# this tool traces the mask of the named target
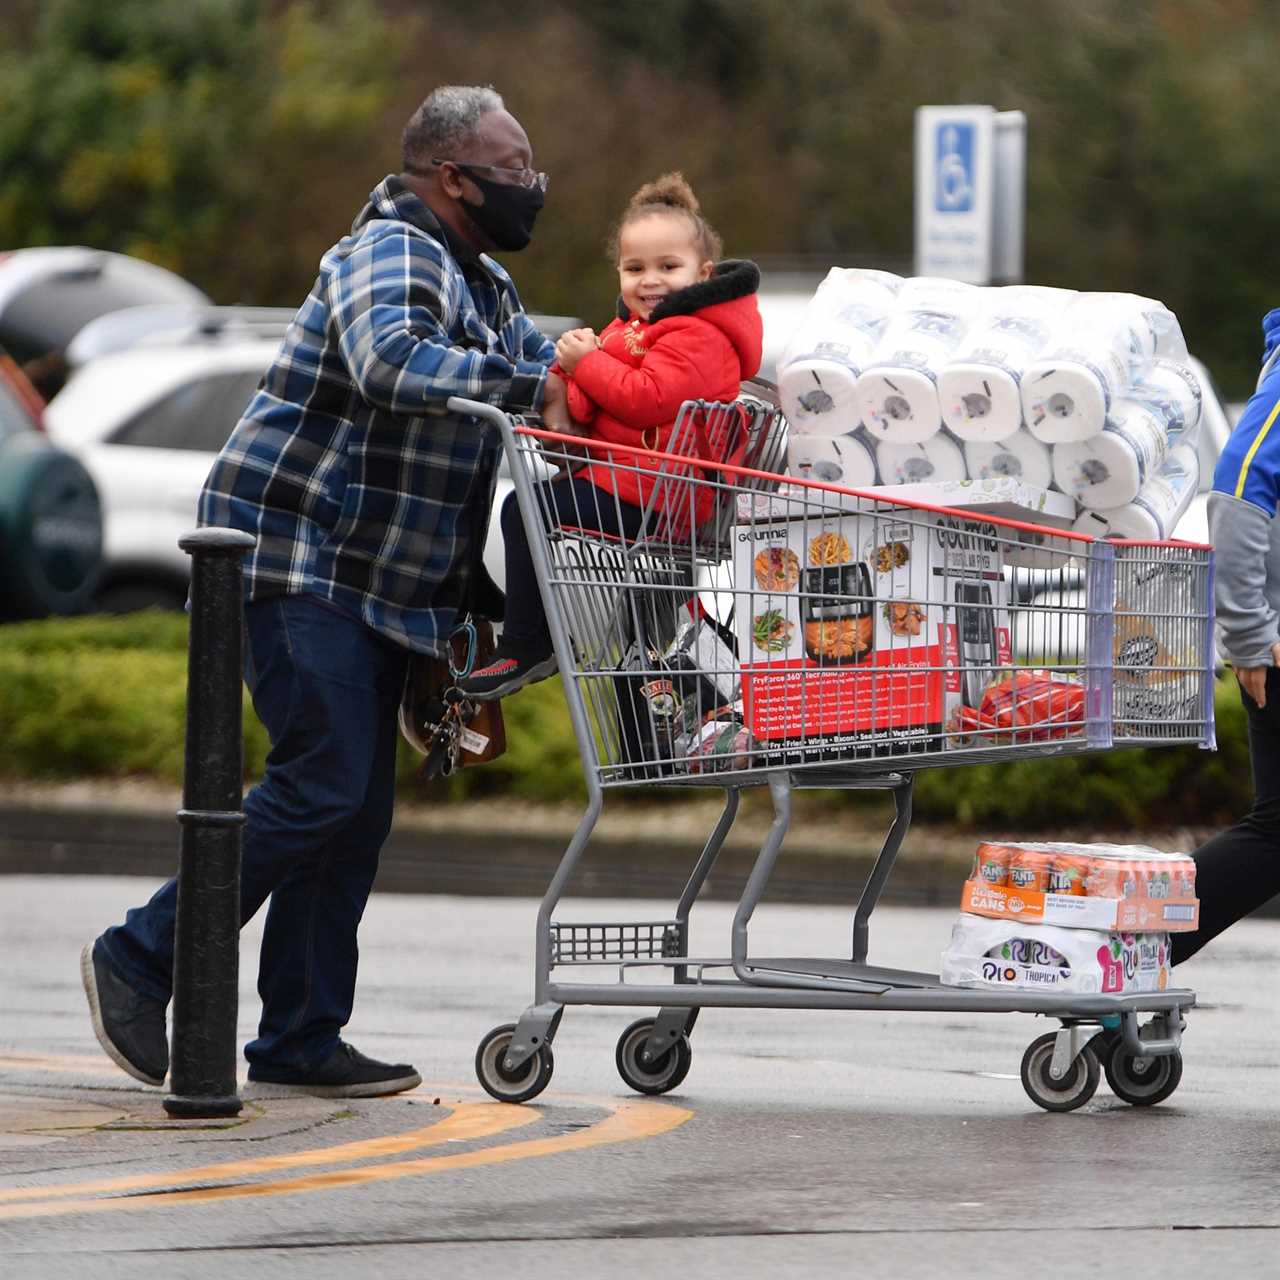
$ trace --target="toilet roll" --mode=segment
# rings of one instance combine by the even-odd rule
[[[779,398],[782,409],[794,433],[833,437],[844,436],[859,427],[860,413],[856,392],[857,370],[849,359],[848,346],[843,346],[839,355],[825,355],[835,344],[817,343],[811,357],[794,361],[779,373]]]
[[[1130,383],[1158,355],[1186,348],[1175,318],[1160,303],[1127,294],[1096,293],[1079,295],[1067,309],[1046,353],[1029,364],[1021,382],[1024,421],[1032,434],[1046,444],[1085,440],[1101,431],[1113,401],[1127,392]]]
[[[926,440],[915,444],[880,440],[876,445],[876,456],[881,485],[891,485],[963,481],[967,478],[964,456],[958,443],[944,430]]]
[[[884,330],[903,281],[891,273],[869,270],[833,268],[815,292],[796,333],[792,336],[777,364],[780,404],[795,432],[832,436],[847,434],[858,426],[860,419],[855,392],[856,379]]]
[[[977,311],[981,290],[958,281],[922,277],[906,280],[898,296],[898,304],[858,381],[857,395],[862,423],[875,439],[907,444],[926,441],[940,429],[942,420],[937,387],[938,372],[956,351]]]
[[[985,289],[978,318],[939,376],[938,385],[942,422],[963,441],[997,441],[1011,436],[1023,423],[1020,383],[1024,368],[1046,347],[1063,313],[1076,296],[1072,291],[1028,286],[1011,286]]]
[[[963,449],[968,476],[972,480],[1011,477],[1040,488],[1048,488],[1053,480],[1051,450],[1023,429],[1000,441],[964,442]]]
[[[1053,478],[1058,487],[1092,510],[1104,510],[1122,507],[1133,501],[1146,480],[1158,470],[1170,447],[1161,416],[1147,406],[1127,399],[1119,399],[1114,402],[1103,431],[1086,440],[1055,444],[1052,450]]]
[[[1076,521],[1075,529],[1101,537],[1106,536],[1144,541],[1160,541],[1172,537],[1180,520],[1191,504],[1199,486],[1199,461],[1195,448],[1186,442],[1173,446],[1159,469],[1143,486],[1133,501],[1120,508],[1086,512]]]
[[[1127,397],[1153,408],[1162,418],[1171,440],[1180,438],[1193,439],[1201,418],[1202,406],[1202,394],[1198,378],[1188,363],[1156,358],[1130,387]]]
[[[1013,370],[982,363],[957,361],[950,363],[938,376],[938,395],[942,422],[961,440],[996,442],[1013,435],[1022,424],[1022,408],[1018,376]]]
[[[838,437],[790,435],[787,448],[787,471],[791,476],[856,488],[871,488],[878,482],[874,449],[861,432]]]

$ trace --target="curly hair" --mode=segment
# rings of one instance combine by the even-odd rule
[[[688,218],[693,228],[695,247],[702,261],[718,261],[722,255],[723,248],[720,236],[700,212],[700,204],[691,187],[679,171],[663,174],[653,181],[642,185],[631,197],[620,219],[611,232],[606,245],[608,255],[616,263],[620,256],[620,238],[622,231],[629,223],[654,214],[681,214]]]

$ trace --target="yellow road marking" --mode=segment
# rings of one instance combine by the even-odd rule
[[[109,1192],[125,1192],[251,1175],[324,1164],[340,1164],[398,1154],[450,1141],[464,1141],[487,1137],[529,1124],[540,1118],[537,1110],[496,1103],[459,1103],[451,1114],[431,1125],[400,1134],[279,1155],[219,1163],[168,1173],[141,1174],[78,1183],[0,1190],[0,1204]]]
[[[141,1209],[236,1199],[287,1195],[349,1187],[559,1154],[656,1136],[673,1130],[692,1118],[693,1112],[669,1104],[644,1101],[607,1102],[615,1112],[590,1127],[554,1137],[530,1140],[446,1156],[434,1156],[274,1181],[117,1197],[0,1206],[0,1221],[69,1214]]]

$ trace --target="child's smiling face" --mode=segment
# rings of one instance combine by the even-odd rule
[[[679,212],[665,213],[646,214],[625,224],[620,230],[618,271],[622,299],[633,315],[647,321],[652,312],[667,295],[709,278],[713,268],[713,262],[701,260],[695,240],[695,230],[690,219]]]

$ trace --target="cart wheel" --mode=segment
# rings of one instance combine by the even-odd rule
[[[624,1082],[631,1088],[643,1094],[654,1095],[665,1093],[677,1087],[685,1078],[691,1066],[692,1048],[688,1035],[681,1035],[663,1054],[648,1062],[641,1062],[640,1054],[655,1025],[655,1018],[645,1018],[634,1022],[624,1030],[618,1041],[615,1058],[618,1070]]]
[[[1049,1111],[1065,1112],[1080,1108],[1092,1098],[1098,1086],[1101,1074],[1098,1059],[1091,1045],[1086,1044],[1063,1077],[1055,1081],[1050,1072],[1057,1034],[1050,1032],[1034,1040],[1024,1054],[1021,1066],[1021,1079],[1028,1096],[1039,1106]]]
[[[1134,1106],[1152,1106],[1168,1098],[1177,1088],[1182,1077],[1183,1065],[1181,1053],[1175,1050],[1172,1054],[1157,1056],[1135,1056],[1118,1041],[1105,1060],[1105,1072],[1108,1085],[1118,1098]]]
[[[550,1081],[554,1070],[554,1061],[550,1045],[544,1044],[527,1060],[512,1072],[503,1067],[503,1061],[516,1029],[515,1023],[495,1027],[481,1041],[476,1052],[475,1065],[478,1078],[485,1090],[499,1102],[517,1103],[528,1101],[542,1092]]]

